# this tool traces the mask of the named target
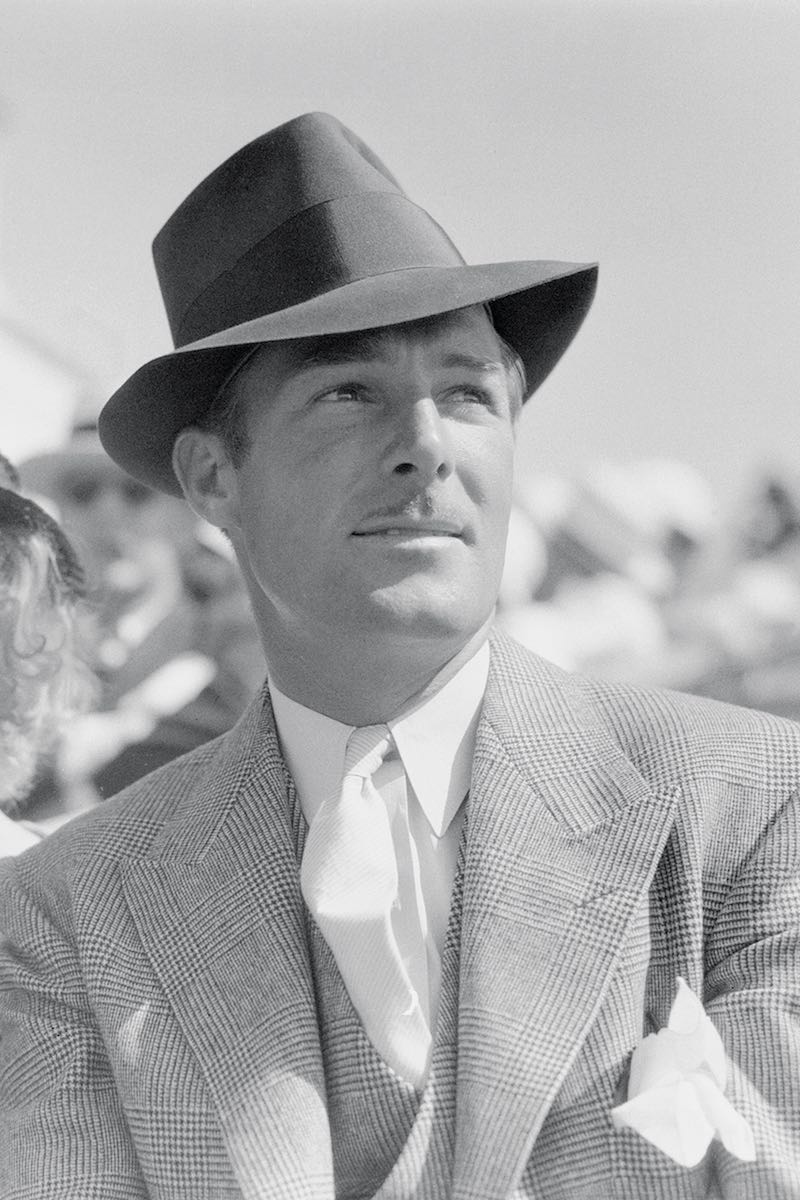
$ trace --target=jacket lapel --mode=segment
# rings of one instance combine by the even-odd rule
[[[477,743],[471,791],[462,929],[454,1198],[480,1195],[488,1200],[508,1196],[520,1179],[545,1116],[602,1005],[628,925],[649,886],[672,823],[677,794],[654,795],[624,755],[607,726],[587,703],[579,682],[498,637],[492,643],[492,666]]]
[[[143,945],[215,1101],[237,1181],[245,1197],[273,1196],[307,1200],[333,1200],[332,1165],[323,1069],[296,860],[287,799],[287,781],[269,704],[260,696],[229,737],[221,741],[200,790],[186,797],[147,859],[126,865],[122,884]]]

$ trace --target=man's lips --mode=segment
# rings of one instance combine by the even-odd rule
[[[410,537],[438,537],[461,538],[465,532],[462,524],[446,519],[433,519],[415,520],[399,517],[383,518],[364,521],[353,531],[352,536],[357,537],[391,536]]]

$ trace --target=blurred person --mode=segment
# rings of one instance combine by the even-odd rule
[[[52,754],[64,723],[88,706],[95,694],[95,682],[82,654],[78,626],[79,607],[84,594],[83,572],[74,551],[58,524],[35,503],[19,494],[19,475],[9,462],[0,455],[0,855],[14,854],[39,840],[45,830],[24,820],[26,801],[42,763]]]
[[[796,996],[800,965],[800,730],[791,723],[699,699],[567,674],[491,629],[504,561],[519,410],[571,344],[595,294],[596,266],[539,260],[470,266],[366,144],[333,117],[315,112],[281,125],[237,152],[191,192],[155,239],[156,263],[177,349],[143,366],[110,398],[99,420],[105,448],[130,474],[189,503],[229,538],[247,586],[268,664],[265,684],[232,732],[160,769],[0,871],[3,941],[0,957],[0,1189],[7,1199],[111,1196],[424,1200],[604,1200],[623,1195],[669,1200],[712,1195],[748,1200],[797,1195],[800,1176],[800,1042]],[[636,1088],[652,1045],[667,1053],[668,1104]],[[687,1022],[672,1018],[674,999],[695,992]]]
[[[759,558],[778,550],[788,543],[797,543],[800,538],[800,499],[788,480],[769,475],[757,487],[753,496],[749,498],[741,535],[743,547],[748,557]]]
[[[768,474],[758,490],[749,519],[745,524],[742,539],[748,557],[736,573],[737,593],[748,600],[751,610],[770,631],[769,646],[759,655],[753,655],[743,665],[736,687],[740,701],[800,721],[800,490],[797,479]]]
[[[536,593],[547,569],[547,549],[544,537],[536,522],[520,502],[514,501],[511,508],[503,569],[498,596],[498,608],[503,609],[512,609],[528,603]]]
[[[197,520],[186,507],[129,476],[112,461],[101,447],[94,424],[77,426],[65,446],[27,460],[20,469],[26,491],[50,501],[84,563],[96,632],[97,670],[103,680],[103,708],[113,708],[121,698],[171,656],[194,645],[193,607],[184,590],[180,557],[192,539]]]
[[[673,623],[687,640],[702,648],[701,668],[692,684],[692,690],[798,719],[800,715],[800,507],[796,488],[790,480],[768,475],[748,491],[727,519],[721,538],[701,557],[673,614]]]
[[[549,575],[549,543],[545,523],[539,520],[536,503],[523,491],[512,504],[503,570],[497,601],[497,625],[522,645],[542,655],[565,669],[577,669],[578,661],[574,626],[561,614],[554,600],[537,598],[543,582]]]
[[[229,730],[245,709],[263,680],[265,664],[258,633],[240,576],[231,573],[229,560],[214,547],[198,545],[198,555],[187,565],[191,575],[187,585],[198,605],[197,644],[204,652],[191,663],[186,655],[179,661],[190,685],[184,703],[158,706],[164,676],[157,676],[139,690],[132,708],[136,713],[127,738],[119,741],[115,754],[102,756],[104,760],[92,770],[92,782],[101,797],[106,799],[156,768]],[[94,742],[92,717],[87,719],[87,740]]]
[[[631,463],[628,468],[632,481],[639,489],[653,539],[665,554],[673,572],[672,591],[681,589],[686,572],[691,570],[694,559],[720,534],[720,516],[717,498],[711,486],[701,471],[686,462],[664,458],[646,458]]]
[[[65,447],[27,460],[21,471],[27,487],[51,501],[82,555],[87,574],[87,643],[95,647],[95,668],[103,686],[95,710],[69,725],[60,748],[61,776],[94,788],[103,799],[150,769],[228,729],[240,715],[259,681],[253,678],[251,690],[237,689],[225,662],[215,657],[227,634],[214,628],[215,613],[226,625],[217,597],[237,590],[245,604],[244,591],[234,567],[186,504],[164,495],[121,470],[102,449],[95,425],[77,426]],[[56,802],[58,781],[43,779],[36,792],[35,805],[45,812]],[[257,650],[254,661],[263,667],[263,658]],[[249,685],[253,669],[242,674]]]
[[[649,681],[666,648],[666,632],[659,604],[672,579],[664,544],[653,518],[650,491],[631,468],[600,464],[574,484],[550,482],[545,488],[526,487],[529,505],[543,507],[542,524],[548,529],[546,553],[538,556],[539,585],[535,597],[523,606],[503,605],[504,590],[501,585],[498,623],[504,630],[527,647],[568,669],[578,670],[604,678],[632,681]]]

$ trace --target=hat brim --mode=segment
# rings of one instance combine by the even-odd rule
[[[597,265],[546,261],[527,261],[495,264],[413,268],[361,279],[298,304],[224,330],[144,364],[112,395],[100,414],[98,426],[101,442],[110,456],[131,475],[168,494],[183,494],[172,469],[172,448],[177,432],[203,415],[246,347],[261,343],[350,332],[405,323],[481,303],[489,303],[497,332],[521,355],[528,381],[527,398],[540,386],[574,338],[593,300],[597,277]]]

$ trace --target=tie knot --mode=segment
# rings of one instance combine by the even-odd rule
[[[345,756],[344,775],[353,775],[363,778],[369,778],[375,773],[383,761],[389,749],[391,735],[386,725],[376,725],[354,729],[348,739]]]

